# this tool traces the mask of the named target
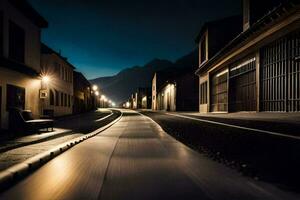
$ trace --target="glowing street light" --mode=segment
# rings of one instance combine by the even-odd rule
[[[98,96],[99,96],[99,91],[95,91],[95,95]]]
[[[44,84],[48,84],[50,81],[51,80],[49,76],[45,75],[42,75],[42,81]]]
[[[97,91],[98,90],[98,86],[97,85],[93,85],[92,88],[93,91]]]

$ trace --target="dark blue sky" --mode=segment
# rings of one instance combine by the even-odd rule
[[[43,41],[55,50],[61,50],[64,56],[90,79],[102,76],[107,76],[115,74],[124,68],[136,65],[142,65],[154,58],[168,59],[173,61],[191,51],[195,46],[194,39],[200,29],[203,22],[238,13],[240,12],[241,0],[210,0],[206,1],[202,0],[105,0],[29,0],[32,4],[49,22],[49,28],[44,30],[42,36]]]

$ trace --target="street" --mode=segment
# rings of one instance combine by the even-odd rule
[[[300,199],[299,195],[284,191],[270,184],[243,176],[239,173],[194,151],[164,132],[161,127],[149,118],[137,112],[128,110],[122,110],[123,116],[118,122],[98,135],[79,144],[53,159],[24,179],[1,194],[0,199],[119,199],[208,199],[251,200],[255,199],[268,200],[282,199],[287,200]]]
[[[245,175],[254,179],[262,180],[278,186],[279,187],[295,191],[299,191],[299,185],[298,181],[300,176],[299,169],[300,164],[299,159],[300,146],[299,142],[299,119],[292,118],[288,121],[279,117],[275,120],[276,116],[271,119],[264,114],[260,115],[255,118],[250,114],[239,114],[234,118],[227,115],[222,116],[221,114],[214,116],[203,116],[177,113],[143,111],[142,113],[150,117],[154,120],[168,133],[191,148],[216,161],[236,170]]]

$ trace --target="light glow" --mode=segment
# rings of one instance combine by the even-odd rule
[[[93,85],[92,87],[93,91],[97,91],[98,90],[98,86],[97,85]]]
[[[51,80],[49,76],[45,75],[43,75],[42,78],[42,82],[46,84],[48,84]]]

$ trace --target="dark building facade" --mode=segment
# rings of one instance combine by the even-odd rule
[[[240,33],[242,32],[242,16],[232,16],[222,19],[208,22],[204,24],[196,40],[199,47],[199,65],[200,67],[204,65],[212,58],[230,41]],[[227,85],[226,81],[223,80],[226,73],[222,71],[215,76],[209,84],[215,86],[211,88],[218,88],[218,90],[211,90],[211,95],[213,102],[211,106],[213,110],[219,109],[220,110],[227,110],[227,93],[225,89]],[[208,108],[207,104],[208,102],[206,97],[208,92],[207,87],[209,87],[207,74],[201,74],[199,85],[199,108],[200,112],[207,112]],[[217,104],[214,102],[220,102]]]
[[[225,45],[220,51],[203,63],[200,62],[199,68],[196,72],[200,80],[200,112],[230,112],[247,111],[296,112],[300,111],[300,39],[300,12],[299,1],[261,1],[253,0],[249,1],[245,0],[243,5],[243,31],[235,36],[236,37]],[[256,7],[260,4],[260,8]]]
[[[139,87],[141,88],[137,88],[137,90],[135,94],[136,106],[137,109],[151,109],[151,101],[152,103],[151,96],[151,92],[150,88],[143,88]]]
[[[82,113],[93,110],[95,107],[95,102],[93,94],[92,96],[91,85],[90,83],[81,72],[74,71],[73,75],[74,81],[74,95],[73,110],[73,114],[77,114]]]
[[[173,66],[161,71],[156,72],[153,77],[152,84],[152,110],[178,111],[197,111],[198,109],[199,96],[198,92],[199,90],[198,77],[194,74],[196,63],[198,59],[198,54],[196,50],[190,54],[177,61]]]

